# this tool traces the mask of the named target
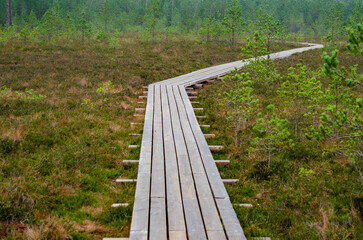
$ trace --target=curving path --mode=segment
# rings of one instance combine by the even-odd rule
[[[148,86],[148,95],[137,181],[130,236],[130,240],[147,239],[155,240],[172,239],[213,239],[217,240],[230,239],[246,239],[241,226],[233,208],[208,145],[195,115],[185,88],[204,81],[225,75],[235,68],[240,69],[249,62],[237,61],[200,70],[181,76],[155,83]],[[271,59],[276,59],[288,57],[294,54],[322,47],[322,45],[306,44],[306,47],[270,54]]]

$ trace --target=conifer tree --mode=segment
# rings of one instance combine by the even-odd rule
[[[213,20],[211,17],[212,16],[210,16],[205,19],[204,20],[201,28],[199,32],[200,32],[201,35],[206,42],[209,42],[211,39],[213,28],[214,21]]]
[[[148,6],[147,11],[147,13],[144,18],[144,21],[146,25],[146,29],[151,35],[152,39],[154,39],[156,34],[156,24],[159,17],[161,17],[162,13],[162,11],[160,5],[160,0],[152,0]]]
[[[271,41],[272,39],[276,39],[279,35],[281,30],[282,30],[282,24],[278,21],[273,18],[273,16],[268,14],[260,7],[256,14],[255,26],[254,26],[260,34],[265,40],[265,44],[268,54],[270,53],[271,49]]]
[[[299,138],[300,126],[303,121],[304,122],[304,118],[311,117],[313,122],[313,124],[317,114],[316,112],[318,107],[321,102],[321,97],[323,94],[321,87],[321,82],[317,78],[319,74],[312,71],[305,66],[299,64],[296,69],[292,67],[289,69],[288,80],[284,82],[281,86],[281,90],[277,90],[284,103],[288,108],[293,109],[294,113],[294,128],[295,136]]]
[[[254,83],[251,81],[248,73],[238,73],[236,69],[231,76],[226,76],[223,80],[223,88],[227,89],[223,93],[223,103],[228,109],[228,120],[232,121],[234,126],[234,138],[235,146],[238,146],[239,142],[238,135],[242,122],[246,123],[245,124],[244,128],[248,128],[248,122],[252,115],[256,114],[258,108],[259,102],[258,98],[254,98],[252,84]]]
[[[50,40],[55,36],[57,36],[62,29],[63,23],[63,21],[60,15],[59,9],[59,5],[46,11],[41,20],[39,25],[41,34],[46,37]]]
[[[230,35],[230,41],[232,45],[233,47],[235,43],[236,34],[237,35],[241,29],[245,24],[243,21],[242,14],[242,9],[238,4],[236,0],[233,0],[231,4],[229,4],[224,17],[223,20],[223,24]]]
[[[81,32],[82,40],[83,43],[85,39],[85,35],[86,36],[89,34],[90,28],[89,24],[87,20],[85,11],[82,11],[81,18],[80,17],[78,27]]]
[[[34,11],[32,9],[27,19],[27,24],[26,24],[29,29],[32,29],[36,27],[38,23],[38,20],[36,16]]]
[[[288,144],[293,142],[289,139],[290,133],[287,127],[288,121],[289,120],[280,118],[275,112],[276,107],[274,105],[270,105],[266,107],[267,113],[264,117],[261,113],[259,115],[260,117],[257,122],[253,129],[261,135],[255,138],[252,145],[249,150],[250,153],[258,151],[262,152],[262,156],[267,156],[267,159],[261,159],[267,161],[268,168],[270,168],[272,157],[275,154],[283,148]]]

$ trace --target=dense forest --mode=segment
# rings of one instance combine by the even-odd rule
[[[76,36],[89,37],[100,39],[105,38],[105,33],[134,32],[142,33],[145,38],[155,37],[159,34],[170,35],[174,36],[189,33],[193,35],[199,35],[208,40],[228,38],[231,27],[238,34],[245,32],[253,32],[254,22],[266,14],[281,24],[282,31],[290,33],[313,37],[320,36],[327,37],[344,35],[346,27],[361,22],[362,5],[360,0],[318,0],[314,1],[308,0],[240,0],[236,1],[228,0],[149,0],[142,1],[126,0],[79,0],[75,1],[65,0],[42,0],[38,1],[32,0],[1,0],[0,5],[0,23],[3,27],[0,37],[4,41],[10,38],[19,38],[24,39],[64,37],[68,39]],[[10,29],[3,28],[9,25],[13,25]],[[237,26],[230,26],[233,21]],[[11,11],[6,11],[9,6]]]

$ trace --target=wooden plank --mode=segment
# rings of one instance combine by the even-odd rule
[[[171,118],[177,156],[180,181],[182,198],[184,210],[186,225],[189,239],[206,239],[205,231],[203,222],[199,206],[197,199],[196,192],[188,155],[186,145],[182,131],[181,124],[174,94],[172,86],[168,86],[167,91],[170,107]]]
[[[132,165],[139,164],[139,160],[123,160],[122,163],[123,166],[127,166]]]
[[[160,85],[155,85],[154,108],[154,115],[152,148],[153,152],[152,157],[152,172],[151,185],[151,189],[150,222],[150,228],[149,226],[150,239],[158,239],[162,240],[167,238],[166,202],[165,195],[165,179],[164,158],[163,131],[162,116],[161,93]]]
[[[208,234],[208,240],[222,240],[226,239],[226,236],[224,231],[209,231]]]
[[[147,239],[148,234],[149,218],[149,204],[151,169],[152,141],[152,130],[154,110],[154,86],[150,84],[149,88],[146,111],[145,116],[145,121],[144,125],[142,142],[141,146],[140,159],[138,171],[138,178],[136,186],[135,199],[133,209],[131,226],[130,233],[130,239],[135,240],[143,239]]]
[[[253,205],[251,204],[245,203],[241,203],[243,204],[232,204],[235,206],[249,208],[253,208]]]
[[[165,198],[165,177],[164,160],[163,129],[162,121],[161,96],[161,92],[160,85],[155,85],[155,95],[154,118],[152,147],[153,151],[152,158],[152,165],[151,194],[151,198]]]
[[[214,197],[222,220],[225,227],[228,239],[246,239],[237,217],[230,202],[229,198],[219,174],[211,153],[203,135],[200,128],[197,125],[198,123],[193,111],[187,95],[184,89],[180,86],[180,91],[183,96],[184,101],[185,105],[189,105],[189,108],[186,108],[188,112],[189,121],[194,123],[192,124],[194,135],[197,140],[197,144],[198,144],[207,174],[209,183],[212,188]]]
[[[196,96],[199,94],[197,92],[193,92],[189,91],[187,92],[188,96]]]
[[[209,149],[212,151],[218,151],[223,150],[224,146],[214,145],[209,145]]]
[[[204,136],[206,139],[210,139],[215,138],[215,134],[204,134]]]
[[[218,206],[226,231],[229,240],[247,240],[240,224],[237,217],[231,204],[229,198],[224,198],[226,199],[216,199]]]
[[[189,156],[189,159],[196,188],[199,202],[201,209],[202,215],[207,233],[207,235],[209,231],[223,231],[223,229],[210,187],[200,155],[200,153],[195,140],[190,123],[188,119],[185,107],[182,97],[177,86],[176,85],[173,89],[179,112],[180,121],[182,126],[182,129],[186,143]]]
[[[215,163],[219,165],[226,166],[230,164],[230,161],[228,160],[215,160]]]
[[[157,240],[166,240],[167,238],[167,232],[166,225],[167,227],[166,217],[165,198],[153,198],[152,196],[151,200],[150,213],[150,228],[149,230],[150,234],[149,238],[152,240],[154,239]]]
[[[130,145],[129,144],[128,149],[135,149],[141,147],[138,145]]]
[[[186,230],[181,193],[179,177],[179,173],[176,154],[174,137],[172,129],[172,125],[170,112],[169,101],[166,87],[161,85],[161,90],[163,117],[163,136],[165,152],[165,167],[166,181],[167,203],[168,224],[169,238],[173,234],[178,236],[182,233],[184,233],[184,238],[186,238]],[[184,239],[178,237],[174,239]]]
[[[127,203],[115,203],[110,206],[113,208],[123,207],[127,207],[130,205]]]
[[[141,136],[143,134],[139,133],[130,133],[129,136]]]
[[[194,136],[195,136],[198,147],[201,154],[204,166],[215,198],[225,198],[229,196],[226,191],[221,178],[219,174],[218,169],[214,161],[212,154],[201,130],[199,126],[193,110],[187,95],[185,91],[183,93],[183,86],[179,86],[180,90],[184,102],[186,106],[189,105],[186,109],[187,111],[188,117],[192,127]]]
[[[237,183],[239,180],[240,179],[224,179],[222,180],[224,184],[228,185],[232,185]]]
[[[130,240],[147,240],[148,238],[148,232],[146,231],[130,231]]]
[[[192,86],[196,89],[198,89],[203,88],[203,84],[195,84]]]
[[[169,239],[172,240],[187,240],[187,233],[184,231],[169,231]]]
[[[133,183],[136,183],[137,181],[137,179],[117,179],[115,180],[116,184]]]

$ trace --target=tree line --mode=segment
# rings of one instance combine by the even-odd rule
[[[251,27],[256,20],[261,19],[261,13],[267,15],[282,26],[286,33],[296,33],[308,36],[322,36],[333,39],[343,35],[347,26],[353,26],[361,21],[362,4],[360,0],[348,0],[344,1],[328,0],[234,0],[78,0],[74,1],[66,0],[1,0],[0,7],[0,23],[3,27],[3,31],[12,26],[11,31],[23,31],[23,35],[29,32],[29,36],[38,34],[37,32],[31,33],[35,27],[37,31],[42,31],[42,37],[51,38],[65,32],[68,39],[75,35],[85,37],[92,34],[123,32],[141,32],[147,37],[154,37],[158,34],[166,34],[173,35],[193,33],[201,35],[207,41],[225,38],[233,42],[235,38],[245,31],[254,32]],[[44,31],[53,31],[48,34]]]

